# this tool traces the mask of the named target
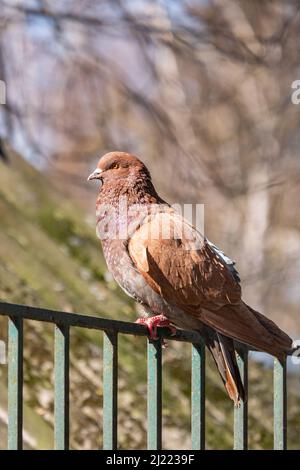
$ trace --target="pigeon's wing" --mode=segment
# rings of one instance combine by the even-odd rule
[[[170,299],[178,305],[190,306],[193,310],[204,305],[214,310],[229,303],[233,304],[239,302],[241,298],[241,290],[236,271],[230,269],[225,259],[225,255],[212,244],[180,215],[171,210],[149,216],[129,240],[128,247],[129,253],[136,266],[155,291],[159,293],[166,299]]]
[[[223,334],[262,350],[266,351],[279,357],[278,340],[266,326],[241,300],[241,291],[238,275],[232,262],[221,252],[179,215],[170,210],[147,217],[144,222],[129,240],[128,247],[129,253],[136,267],[153,289],[157,292],[171,304],[177,306],[185,312],[197,317],[204,323]],[[287,349],[291,346],[291,340],[284,339],[284,344]]]

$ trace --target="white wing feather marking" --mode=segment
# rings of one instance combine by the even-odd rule
[[[236,262],[231,259],[220,249],[206,238],[205,239],[205,240],[212,249],[217,255],[227,266],[235,280],[239,283],[240,283],[240,277],[238,272],[235,267]]]

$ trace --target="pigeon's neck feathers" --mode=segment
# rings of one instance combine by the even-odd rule
[[[99,194],[97,199],[97,203],[118,206],[121,197],[126,197],[128,206],[138,204],[142,205],[157,204],[165,204],[162,198],[158,195],[148,174],[141,174],[137,175],[131,175],[126,178],[111,179],[107,181],[105,181],[100,189]]]

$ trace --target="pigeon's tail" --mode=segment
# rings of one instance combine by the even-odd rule
[[[202,338],[204,337],[206,345],[210,351],[216,364],[228,394],[236,406],[239,406],[241,401],[246,401],[247,399],[237,363],[233,340],[215,331],[208,327],[204,327],[201,331]]]
[[[255,310],[248,305],[244,304],[247,308],[256,318],[260,323],[268,332],[272,336],[274,345],[276,345],[272,348],[267,348],[262,345],[261,349],[277,357],[281,363],[285,358],[287,354],[292,354],[293,348],[292,339],[271,320],[259,312]]]
[[[234,304],[227,304],[214,311],[206,311],[203,309],[201,313],[201,321],[218,332],[239,342],[247,345],[253,348],[270,354],[276,357],[283,362],[287,354],[292,354],[293,340],[272,321],[246,304],[242,300],[238,303]]]

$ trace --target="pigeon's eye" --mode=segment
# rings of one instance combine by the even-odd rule
[[[112,165],[111,168],[112,169],[118,169],[119,168],[119,164],[117,163],[116,163]]]

